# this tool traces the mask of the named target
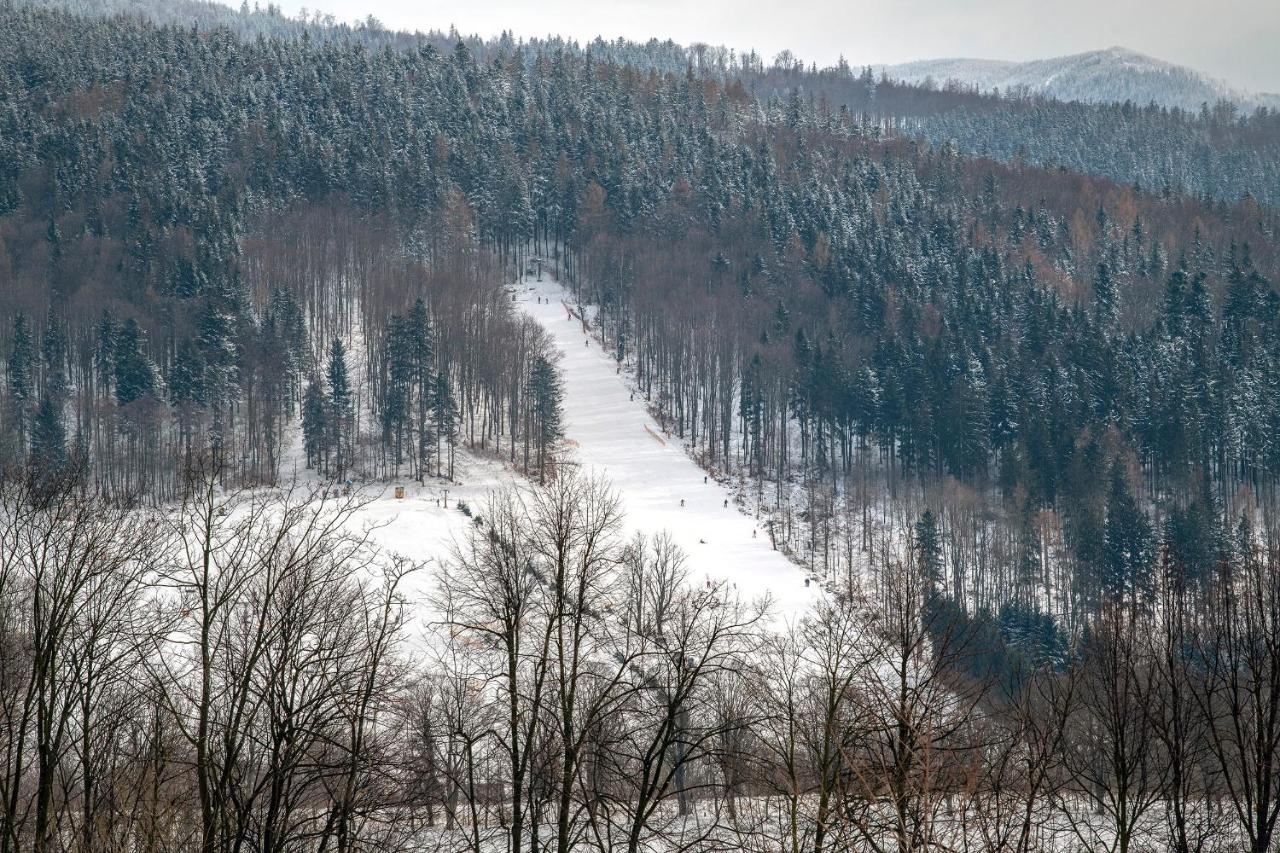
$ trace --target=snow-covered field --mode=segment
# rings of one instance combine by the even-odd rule
[[[806,588],[803,570],[772,547],[764,525],[735,506],[732,494],[698,467],[678,442],[664,436],[658,423],[647,412],[643,400],[633,396],[614,361],[584,333],[581,321],[567,311],[572,296],[554,281],[525,280],[513,288],[518,305],[546,329],[561,352],[565,440],[558,464],[573,464],[604,475],[619,493],[629,530],[653,533],[666,530],[687,554],[691,576],[700,582],[704,577],[728,580],[745,600],[770,595],[775,617],[791,621],[806,610],[820,592],[816,583]],[[452,543],[464,537],[472,520],[457,509],[459,499],[482,514],[485,498],[493,489],[522,479],[498,461],[475,457],[460,448],[454,484],[430,481],[421,486],[410,480],[389,484],[359,513],[358,522],[375,525],[374,539],[386,547],[411,558],[436,563],[447,558]],[[432,571],[420,573],[407,588],[411,596],[422,600],[430,590]],[[405,499],[394,498],[394,485],[405,486]]]

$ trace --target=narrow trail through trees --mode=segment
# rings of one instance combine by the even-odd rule
[[[633,398],[614,361],[596,345],[585,345],[581,318],[566,316],[565,305],[572,297],[555,281],[524,280],[516,287],[519,306],[547,330],[561,354],[560,366],[564,385],[564,420],[566,444],[572,444],[559,464],[574,464],[603,473],[621,495],[628,528],[654,534],[665,529],[688,555],[692,578],[727,578],[747,598],[769,593],[775,601],[774,615],[789,620],[808,610],[820,593],[817,586],[805,587],[803,570],[771,546],[763,521],[744,514],[733,504],[731,492],[706,474],[677,443],[658,444],[651,438],[661,430],[646,411],[643,400]]]

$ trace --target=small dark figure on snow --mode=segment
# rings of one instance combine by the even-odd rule
[[[680,506],[683,507],[685,506],[685,500],[682,498],[680,501]]]
[[[728,501],[726,498],[723,503],[723,507],[727,509]]]

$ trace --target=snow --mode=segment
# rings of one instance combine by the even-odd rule
[[[548,332],[561,354],[560,366],[564,382],[564,414],[567,457],[587,469],[605,474],[619,493],[631,528],[649,533],[666,530],[687,554],[692,577],[728,580],[746,600],[768,595],[773,599],[775,616],[790,620],[807,611],[819,593],[816,583],[806,588],[802,569],[772,547],[764,524],[738,510],[730,491],[709,476],[688,456],[679,442],[666,437],[637,394],[635,400],[615,362],[594,339],[583,333],[582,321],[568,311],[574,297],[552,279],[539,282],[526,278],[516,289],[516,302]]]
[[[806,612],[821,593],[817,582],[806,588],[803,570],[773,547],[763,523],[741,512],[728,489],[710,477],[689,457],[678,441],[666,437],[637,394],[635,399],[613,360],[583,330],[582,322],[568,312],[573,297],[556,282],[525,280],[512,288],[518,306],[544,327],[560,353],[559,365],[564,383],[563,407],[565,439],[556,461],[603,475],[618,493],[626,516],[627,534],[667,532],[687,554],[690,577],[699,584],[705,579],[725,580],[747,602],[769,595],[774,619],[791,623]],[[494,489],[511,484],[527,485],[527,481],[495,459],[478,456],[459,447],[454,482],[429,479],[423,486],[405,478],[373,491],[354,522],[371,527],[372,538],[388,550],[430,564],[407,581],[405,592],[419,607],[425,606],[435,572],[474,522],[457,508],[459,499],[483,516],[485,499]],[[404,499],[393,497],[397,485],[405,487]]]

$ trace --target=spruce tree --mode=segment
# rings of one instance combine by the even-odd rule
[[[397,471],[402,460],[404,432],[409,420],[416,373],[414,361],[415,354],[407,321],[398,315],[392,315],[388,322],[385,349],[384,384],[382,398],[382,414],[383,442],[391,447]]]
[[[415,302],[408,315],[406,332],[409,345],[412,370],[412,392],[416,400],[417,418],[416,428],[418,437],[417,448],[417,475],[420,481],[424,478],[429,462],[428,458],[432,439],[430,416],[432,409],[432,399],[436,389],[432,373],[434,351],[431,328],[426,304],[420,297]]]
[[[19,447],[25,446],[29,429],[30,404],[34,393],[34,347],[29,324],[24,314],[19,313],[13,319],[13,339],[7,362],[7,380],[11,418],[14,423]]]
[[[143,351],[143,333],[135,319],[131,318],[124,323],[116,337],[113,359],[116,396],[118,405],[125,406],[146,395],[152,394],[156,389],[156,369]]]
[[[1099,324],[1105,332],[1111,333],[1114,329],[1118,314],[1118,300],[1115,282],[1110,267],[1106,262],[1098,263],[1094,284],[1094,302],[1095,316]]]
[[[941,591],[943,580],[942,547],[941,539],[936,518],[931,509],[926,508],[917,522],[915,528],[915,547],[920,571],[928,586],[931,593],[937,593]]]
[[[327,374],[329,389],[329,401],[326,423],[329,434],[328,445],[334,452],[336,473],[339,479],[343,478],[351,461],[349,456],[354,444],[351,433],[354,428],[354,400],[349,381],[345,347],[340,339],[335,338],[331,344],[328,362]]]
[[[61,469],[67,460],[66,432],[60,407],[47,392],[42,396],[36,412],[32,429],[30,459],[32,466],[43,475],[52,474]]]
[[[321,379],[313,376],[305,390],[302,409],[302,426],[307,468],[322,464],[327,474],[331,432],[328,422],[330,407],[329,397]]]
[[[119,326],[113,315],[104,309],[96,330],[96,344],[93,357],[96,378],[99,384],[99,393],[110,394],[114,386],[115,372],[115,355]]]
[[[560,378],[556,369],[544,356],[536,356],[531,367],[529,385],[533,422],[533,436],[535,440],[540,484],[545,481],[545,469],[549,448],[562,436],[562,404],[563,392]]]
[[[1115,603],[1134,605],[1142,603],[1151,593],[1152,554],[1150,524],[1130,491],[1122,463],[1118,459],[1112,462],[1106,510],[1102,584],[1104,593]]]
[[[45,329],[41,341],[41,352],[44,369],[44,390],[58,402],[67,391],[67,368],[68,343],[65,330],[60,319],[51,306],[48,313]]]
[[[233,316],[210,301],[206,303],[198,321],[197,338],[198,346],[204,365],[203,396],[212,416],[210,437],[215,449],[223,445],[229,406],[239,397],[239,352],[236,340],[236,322]]]
[[[185,454],[192,450],[192,425],[198,409],[204,402],[204,363],[198,348],[189,338],[180,344],[169,371],[167,387],[170,404],[176,412],[180,434],[179,438]]]

